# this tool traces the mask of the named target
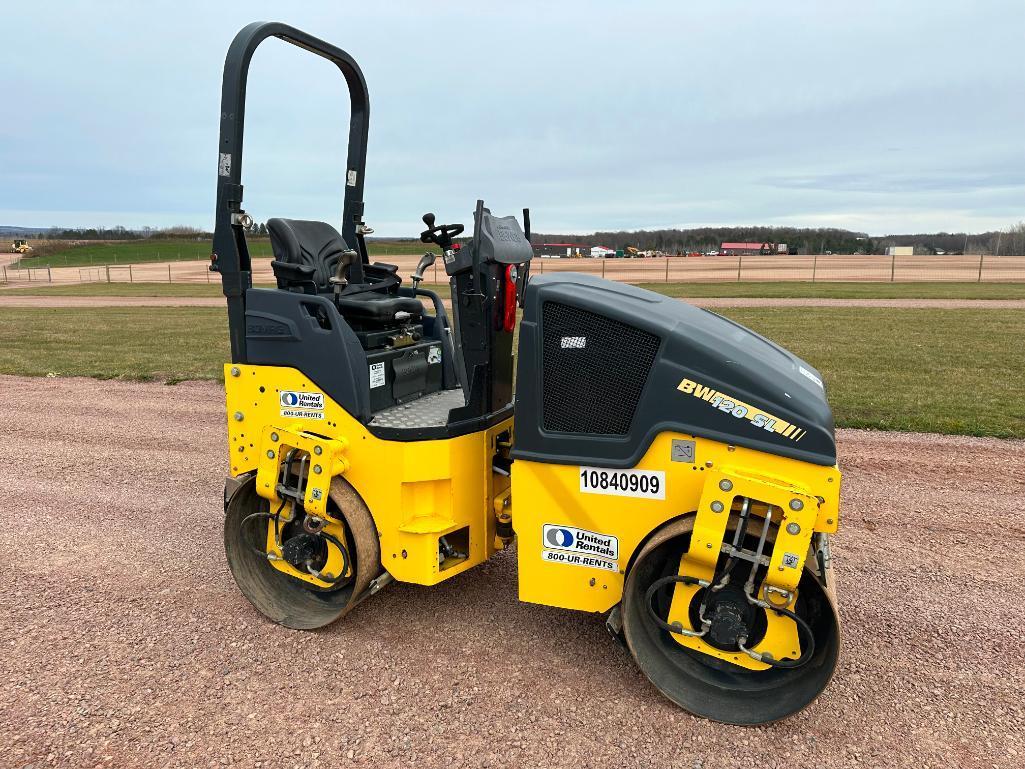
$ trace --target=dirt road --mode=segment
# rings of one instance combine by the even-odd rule
[[[696,306],[710,308],[733,307],[831,307],[957,309],[1025,309],[1025,299],[940,299],[918,298],[899,299],[825,298],[718,298],[700,297],[681,299]],[[68,308],[103,307],[224,307],[226,301],[221,297],[64,296],[26,295],[4,295],[0,292],[0,309],[8,307],[15,308],[59,307]]]
[[[264,621],[240,596],[227,570],[221,546],[221,484],[225,469],[223,391],[209,382],[170,386],[93,380],[0,378],[0,412],[4,474],[0,550],[5,585],[0,594],[0,764],[5,766],[124,767],[196,766],[635,767],[1021,767],[1025,761],[1024,562],[1025,442],[840,431],[840,450],[845,473],[843,527],[834,543],[845,635],[838,675],[820,700],[789,721],[758,729],[727,727],[691,717],[660,698],[594,616],[517,603],[514,552],[431,590],[394,584],[336,626],[312,634],[290,631]]]

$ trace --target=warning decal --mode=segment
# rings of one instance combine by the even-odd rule
[[[376,363],[370,364],[369,369],[370,386],[372,389],[386,385],[385,363],[383,362]]]

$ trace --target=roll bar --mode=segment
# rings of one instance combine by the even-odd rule
[[[363,214],[363,190],[368,135],[369,97],[365,78],[353,58],[343,50],[287,25],[275,22],[254,22],[243,28],[234,38],[226,54],[222,86],[215,226],[211,269],[220,273],[223,292],[227,300],[232,362],[246,363],[245,316],[245,291],[252,286],[251,260],[244,238],[241,177],[246,89],[250,62],[256,48],[268,37],[275,37],[333,62],[345,76],[350,98],[350,112],[346,182],[341,235],[350,246],[356,245]]]

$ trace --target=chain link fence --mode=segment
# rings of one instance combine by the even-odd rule
[[[954,256],[882,256],[818,255],[780,256],[665,257],[647,258],[535,258],[530,269],[534,275],[558,272],[578,272],[634,284],[656,283],[787,282],[1025,282],[1025,256],[958,255]],[[0,282],[10,284],[108,282],[218,283],[219,276],[208,271],[208,262],[176,261],[161,263],[117,264],[88,267],[52,267],[21,269],[6,265],[0,272]],[[420,258],[415,255],[391,256],[375,256],[373,260],[398,265],[400,275],[409,278]],[[253,281],[258,284],[274,283],[269,258],[253,259]],[[426,282],[447,283],[443,268],[436,262],[426,275]]]

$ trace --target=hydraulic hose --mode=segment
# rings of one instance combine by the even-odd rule
[[[691,585],[698,585],[705,588],[709,587],[709,582],[685,575],[673,574],[661,578],[653,582],[648,588],[645,595],[645,603],[648,613],[655,624],[670,633],[693,637],[703,637],[707,632],[709,623],[704,621],[702,631],[686,630],[679,622],[671,624],[659,617],[654,608],[652,601],[656,593],[662,588],[669,584],[680,583]]]
[[[281,507],[278,512],[273,514],[269,512],[258,512],[252,513],[243,518],[239,525],[239,529],[244,531],[245,527],[251,519],[264,518],[273,520],[275,524],[275,537],[277,540],[278,534],[278,518]],[[266,558],[268,555],[267,551],[250,544],[249,546],[252,551],[261,557]]]
[[[796,668],[808,663],[815,652],[815,641],[811,628],[806,621],[795,613],[787,609],[772,607],[765,604],[767,608],[793,620],[797,624],[799,637],[804,636],[803,652],[797,660],[777,660],[770,656],[747,649],[744,644],[747,640],[746,636],[738,640],[738,647],[749,656],[763,663],[776,668]]]
[[[342,566],[339,570],[338,574],[330,578],[325,576],[319,572],[315,573],[307,566],[313,576],[320,580],[333,584],[342,579],[349,570],[350,564],[350,557],[348,551],[340,541],[332,535],[321,530],[317,535],[335,546],[340,552],[342,559]]]
[[[311,574],[319,580],[332,584],[341,580],[350,569],[351,558],[346,547],[334,536],[321,530],[315,535],[336,546],[342,556],[342,566],[339,570],[339,574],[330,578],[307,567]],[[249,514],[238,525],[242,531],[252,519],[269,519],[274,521],[275,527],[275,540],[281,547],[279,526],[280,514],[286,503],[283,499],[281,504],[275,513],[261,511]],[[265,558],[269,555],[266,550],[250,545],[252,551],[261,557]]]

